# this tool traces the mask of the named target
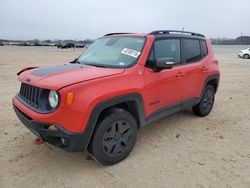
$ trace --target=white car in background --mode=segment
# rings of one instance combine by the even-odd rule
[[[249,59],[250,57],[250,48],[247,49],[239,51],[241,52],[237,55],[240,55],[238,56],[245,59]]]

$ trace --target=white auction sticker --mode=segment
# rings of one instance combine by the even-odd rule
[[[140,52],[127,48],[125,48],[120,52],[123,54],[136,58],[140,55]]]

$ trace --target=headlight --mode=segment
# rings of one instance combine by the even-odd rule
[[[49,103],[52,108],[56,108],[59,102],[59,97],[56,91],[51,90],[49,93]]]

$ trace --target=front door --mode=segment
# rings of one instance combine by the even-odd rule
[[[162,39],[154,41],[154,46],[150,54],[145,70],[145,81],[146,113],[147,117],[158,111],[163,110],[174,105],[181,104],[182,98],[182,90],[181,86],[183,81],[182,76],[185,74],[181,65],[181,57],[180,39]],[[177,65],[170,69],[166,69],[156,72],[153,70],[154,64],[153,64],[157,58],[164,58],[164,57],[168,58],[172,58]]]

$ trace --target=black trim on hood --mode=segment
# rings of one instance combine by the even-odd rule
[[[77,69],[85,67],[87,65],[79,64],[65,64],[63,65],[53,66],[51,67],[41,68],[34,70],[31,74],[34,76],[40,76],[38,77],[46,76],[48,75],[57,73],[69,70]]]

